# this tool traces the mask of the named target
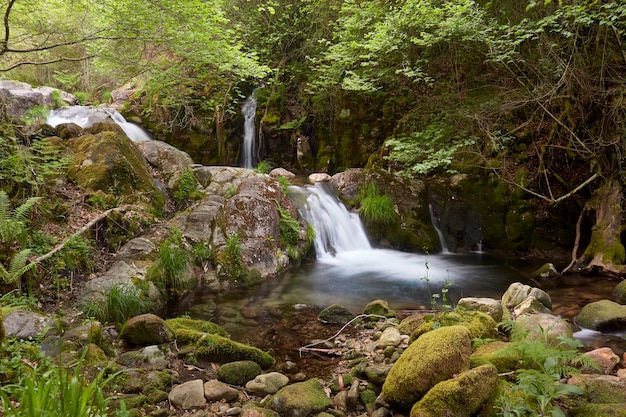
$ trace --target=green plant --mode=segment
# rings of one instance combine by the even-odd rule
[[[52,90],[51,93],[51,100],[52,98],[54,108],[57,108],[66,106],[67,104],[63,99],[60,91],[58,90]]]
[[[34,311],[38,308],[38,302],[37,298],[27,295],[21,294],[19,290],[15,289],[4,294],[0,297],[0,304],[2,307],[3,314],[7,310],[22,309]]]
[[[161,288],[167,291],[180,291],[188,288],[189,284],[189,280],[185,279],[191,265],[191,253],[187,250],[185,241],[180,230],[174,227],[170,232],[170,236],[161,243],[156,262],[148,271],[148,277],[152,280]]]
[[[56,261],[57,263],[56,270],[66,270],[70,272],[70,274],[78,273],[87,274],[92,273],[95,267],[94,260],[95,250],[88,240],[80,236],[72,236],[67,240]]]
[[[361,188],[357,196],[360,205],[359,212],[360,216],[366,221],[372,222],[381,225],[388,225],[394,223],[398,217],[396,210],[394,201],[390,196],[381,193],[378,187],[375,183],[368,183]]]
[[[30,340],[20,340],[13,338],[2,340],[0,359],[0,384],[18,383],[20,377],[38,372],[46,371],[51,365],[50,359],[44,355],[36,341]]]
[[[49,115],[50,111],[47,107],[42,105],[38,105],[30,108],[24,113],[22,119],[26,126],[37,124],[41,124],[45,123]]]
[[[281,244],[288,246],[293,246],[297,245],[299,238],[300,227],[297,219],[295,219],[287,209],[283,209],[277,201],[276,202],[277,208],[279,212],[280,219],[279,220],[280,238]]]
[[[267,160],[263,160],[255,167],[254,171],[258,173],[267,174],[273,169],[273,168],[272,164],[268,161]]]
[[[280,175],[276,177],[276,179],[280,185],[281,191],[283,194],[287,194],[287,192],[288,188],[292,185],[288,178],[282,175]]]
[[[189,198],[192,194],[197,189],[196,184],[196,179],[192,171],[188,168],[184,168],[178,180],[177,186],[174,192],[173,197],[176,207],[180,210],[183,206],[184,201]]]
[[[140,289],[130,283],[113,285],[107,292],[104,300],[91,301],[85,304],[82,308],[86,316],[93,318],[103,323],[114,323],[123,324],[130,318],[134,316],[152,311],[154,307],[154,303],[144,295]]]

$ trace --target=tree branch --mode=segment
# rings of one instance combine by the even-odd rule
[[[0,68],[0,72],[6,72],[19,67],[29,65],[46,65],[61,62],[78,62],[93,58],[96,55],[89,55],[84,57],[76,58],[72,58],[62,57],[57,59],[46,61],[22,61],[5,68]]]

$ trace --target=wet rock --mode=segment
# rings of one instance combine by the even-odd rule
[[[207,401],[204,395],[204,382],[200,379],[196,379],[173,387],[168,396],[168,398],[174,407],[185,410],[202,407],[206,405]]]
[[[270,373],[258,375],[252,380],[248,381],[245,385],[246,389],[260,395],[267,395],[274,394],[289,383],[289,378],[286,376],[278,372],[270,372]]]
[[[573,338],[573,326],[566,320],[551,314],[545,314],[539,313],[537,314],[526,314],[521,316],[516,319],[516,324],[511,335],[511,341],[545,341],[557,345],[561,343],[559,337]]]
[[[242,361],[238,361],[226,363],[219,367],[217,374],[218,380],[226,383],[232,385],[244,386],[247,382],[252,380],[263,372],[262,371],[261,367],[255,362],[248,360],[244,360]]]
[[[171,342],[174,337],[173,331],[169,328],[164,320],[160,317],[154,314],[143,314],[129,319],[126,324],[122,333],[122,338],[132,345],[138,345],[142,346],[149,345],[157,345]]]
[[[5,337],[21,339],[36,338],[52,329],[57,329],[53,319],[44,315],[26,310],[13,310],[4,317],[3,321]]]
[[[582,327],[603,332],[610,332],[626,330],[626,305],[621,305],[612,301],[606,300],[602,300],[585,305],[575,319],[577,324]]]
[[[612,294],[615,298],[618,303],[622,304],[626,304],[626,280],[623,280],[615,287]]]
[[[351,321],[356,315],[345,307],[335,304],[327,307],[319,313],[318,318],[319,321],[326,324],[345,324]]]
[[[330,181],[331,177],[329,174],[325,173],[313,173],[308,176],[308,180],[312,183],[322,182],[326,182]]]
[[[217,380],[209,380],[204,385],[204,394],[207,401],[212,402],[218,402],[223,400],[227,401],[233,401],[237,399],[239,395],[239,391],[225,383]]]
[[[410,417],[438,417],[443,416],[470,417],[474,415],[484,406],[497,390],[499,378],[497,370],[491,365],[483,365],[462,373],[458,376],[448,380],[440,382],[427,392],[423,398],[412,407]]]
[[[532,272],[531,275],[534,279],[535,278],[542,280],[551,279],[556,277],[560,275],[553,263],[546,263],[538,269]]]
[[[516,283],[512,283],[502,297],[501,302],[505,309],[513,308],[524,301],[530,296],[532,296],[541,302],[546,307],[550,309],[552,308],[552,301],[549,295],[543,290],[517,282]]]
[[[456,307],[479,311],[488,314],[493,318],[496,323],[501,321],[503,314],[502,303],[498,300],[491,298],[487,298],[467,297],[459,300]]]
[[[436,384],[450,378],[459,372],[469,369],[471,350],[471,333],[467,328],[460,326],[450,326],[440,328],[424,334],[408,347],[392,367],[382,387],[382,396],[385,401],[400,408],[409,408]]]
[[[584,353],[584,355],[590,358],[593,362],[597,364],[601,371],[607,374],[612,372],[615,367],[620,361],[619,356],[614,353],[612,349],[608,347],[600,348]],[[585,370],[585,372],[590,373],[589,370]]]
[[[387,318],[396,317],[395,311],[390,308],[388,302],[384,300],[373,300],[366,305],[363,312],[365,314],[377,316],[381,316]],[[370,319],[376,319],[374,316]]]
[[[332,402],[327,396],[320,382],[314,378],[309,380],[289,385],[283,388],[271,397],[268,403],[267,408],[277,412],[282,417],[299,417],[312,415],[324,411],[332,406]]]

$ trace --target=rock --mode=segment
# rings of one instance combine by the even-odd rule
[[[145,260],[154,256],[158,247],[150,240],[144,237],[138,237],[132,239],[122,246],[116,253],[115,258],[118,261],[124,261]]]
[[[377,386],[382,387],[392,367],[392,364],[373,364],[365,367],[363,374],[366,379]]]
[[[49,87],[42,87],[34,88],[30,85],[22,82],[7,80],[0,80],[0,93],[2,100],[6,105],[6,111],[8,116],[15,120],[21,119],[30,108],[37,106],[46,106],[50,107],[55,103],[52,97],[53,91],[57,91],[60,95],[61,99],[69,105],[73,105],[78,103],[77,98],[71,94]]]
[[[122,338],[132,345],[157,345],[171,342],[174,338],[173,332],[162,318],[154,314],[143,314],[132,318],[128,320],[122,333]]]
[[[585,402],[599,404],[603,403],[612,404],[619,404],[626,409],[626,382],[615,376],[609,375],[601,375],[581,374],[568,380],[568,384],[575,385],[583,389]]]
[[[319,313],[318,318],[319,321],[326,324],[345,324],[351,321],[356,315],[345,307],[335,304],[327,307]]]
[[[493,366],[483,365],[464,372],[453,378],[439,383],[427,392],[423,398],[412,407],[410,417],[439,417],[443,416],[470,417],[477,413],[497,391],[499,379],[497,370]]]
[[[402,320],[397,329],[404,335],[409,335],[413,333],[418,327],[424,323],[426,317],[430,317],[433,315],[429,312],[422,312],[418,313],[415,313],[409,316]]]
[[[543,303],[533,296],[529,296],[523,301],[514,307],[513,312],[513,317],[517,317],[521,316],[525,314],[533,314],[537,313],[550,314],[551,310],[544,305]]]
[[[296,177],[296,175],[290,171],[287,170],[279,167],[280,168],[275,168],[270,171],[269,175],[273,177],[277,177],[281,176],[286,178],[288,179],[292,179]]]
[[[217,380],[209,380],[204,385],[204,394],[207,401],[212,402],[218,402],[224,400],[228,402],[233,401],[237,399],[239,395],[239,391],[225,383]]]
[[[495,366],[500,374],[517,370],[520,362],[523,358],[521,353],[516,347],[515,343],[500,341],[495,341],[479,346],[474,352],[471,357],[471,366],[476,367],[481,365],[488,364]]]
[[[496,323],[501,322],[503,314],[502,303],[498,300],[491,298],[486,298],[466,297],[459,300],[456,307],[479,311],[488,314],[493,318]]]
[[[218,368],[217,375],[218,380],[231,385],[244,386],[247,382],[252,380],[263,372],[262,371],[261,367],[255,362],[248,360],[244,360],[240,361],[230,362],[222,365]]]
[[[278,413],[272,410],[266,409],[268,408],[263,408],[253,404],[246,404],[243,408],[242,412],[241,417],[282,417]]]
[[[379,316],[388,318],[392,317],[396,317],[396,314],[394,310],[390,309],[388,302],[384,300],[375,300],[368,303],[365,307],[363,313],[364,314]],[[376,320],[376,317],[372,317],[371,319]]]
[[[179,213],[172,221],[182,232],[183,236],[194,242],[206,242],[212,234],[212,226],[215,222],[220,212],[225,201],[224,196],[212,195],[208,195],[197,204],[190,208],[190,212]]]
[[[15,338],[20,339],[37,338],[52,329],[56,329],[56,325],[53,319],[44,315],[26,310],[13,310],[6,315],[3,320],[5,336],[7,338]]]
[[[626,304],[626,280],[623,280],[615,287],[612,294],[615,298],[618,303],[622,304]]]
[[[246,389],[261,395],[267,395],[274,394],[289,383],[289,378],[286,376],[278,372],[271,372],[269,373],[257,375],[253,380],[248,381],[245,385]]]
[[[380,337],[377,341],[377,348],[382,349],[389,346],[398,346],[402,341],[402,336],[399,330],[395,327],[387,327],[382,333]]]
[[[465,327],[471,332],[472,338],[481,338],[485,339],[494,337],[497,324],[493,318],[488,314],[477,311],[471,311],[467,312],[457,312],[443,313],[436,316],[431,321],[426,321],[411,334],[410,340],[413,341],[423,334],[428,332],[437,327],[456,325],[460,325]]]
[[[552,302],[550,296],[545,291],[517,282],[516,283],[512,283],[502,297],[502,304],[505,309],[513,308],[524,301],[530,296],[534,297],[546,307],[550,309],[552,308]]]
[[[204,383],[200,378],[195,380],[189,381],[179,385],[174,386],[168,395],[168,398],[174,407],[185,410],[202,407],[206,405],[207,401],[204,395]]]
[[[602,300],[585,305],[575,319],[576,323],[582,327],[603,332],[612,332],[621,331],[626,329],[626,305],[621,305],[612,301],[606,300]]]
[[[150,165],[156,168],[162,176],[167,182],[170,189],[172,188],[175,180],[179,177],[181,172],[186,168],[190,168],[194,163],[190,156],[186,152],[182,151],[167,143],[156,140],[137,142],[135,145],[141,152]]]
[[[555,345],[561,344],[559,337],[573,338],[573,329],[571,324],[566,320],[551,314],[545,314],[539,313],[537,314],[526,314],[519,317],[515,320],[516,325],[513,330],[511,337],[511,341],[546,341]]]
[[[229,337],[229,335],[225,329],[214,323],[209,321],[192,319],[184,317],[178,317],[166,320],[166,324],[174,331],[185,330],[189,330],[197,332],[218,335],[225,337]]]
[[[308,176],[308,178],[309,182],[313,183],[322,182],[326,182],[330,181],[331,177],[329,174],[325,173],[313,173]]]
[[[614,353],[612,349],[608,347],[603,347],[605,348],[600,348],[584,353],[584,355],[592,359],[606,375],[611,372],[620,361],[619,356]]]
[[[212,174],[210,168],[205,166],[199,165],[193,165],[192,167],[194,175],[201,187],[207,188],[211,182]]]
[[[471,333],[467,328],[460,326],[449,326],[437,329],[422,335],[406,349],[391,369],[382,388],[382,396],[386,402],[398,407],[408,409],[436,384],[449,378],[458,373],[469,369],[471,350]]]
[[[350,412],[352,410],[356,410],[357,406],[359,402],[359,386],[360,384],[358,379],[354,379],[352,383],[348,391],[347,390],[346,403],[347,408]]]
[[[320,382],[314,378],[306,381],[292,384],[283,388],[271,397],[267,405],[268,408],[276,412],[282,417],[300,417],[309,416],[324,411],[332,406],[332,402],[327,396]]]
[[[626,417],[626,407],[622,404],[585,404],[581,406],[571,408],[568,412],[568,417],[593,417],[597,416],[616,417]]]
[[[530,274],[534,278],[542,280],[555,278],[560,275],[553,263],[546,263],[541,267]]]

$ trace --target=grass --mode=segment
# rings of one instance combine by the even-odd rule
[[[370,183],[362,187],[358,195],[358,199],[360,204],[359,215],[366,221],[384,225],[388,225],[394,223],[398,216],[395,209],[395,204],[393,200],[390,196],[381,193],[378,187],[375,183]]]
[[[123,324],[131,317],[151,311],[154,307],[154,303],[143,295],[141,291],[131,283],[126,284],[121,284],[111,287],[107,293],[104,301],[93,301],[86,304],[83,309],[86,315],[104,323],[116,323]]]

